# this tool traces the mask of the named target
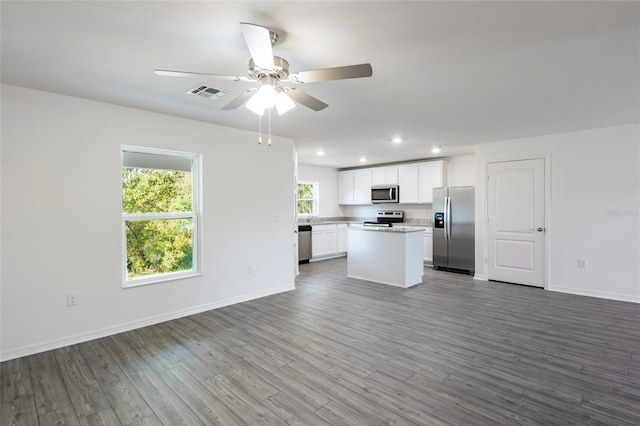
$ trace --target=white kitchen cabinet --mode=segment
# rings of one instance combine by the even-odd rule
[[[418,174],[419,196],[418,203],[433,203],[433,188],[446,186],[446,161],[440,161],[433,161],[418,164]]]
[[[335,255],[337,252],[337,228],[335,224],[331,224],[329,225],[312,225],[312,258],[325,257],[323,256]]]
[[[353,171],[353,204],[371,204],[371,169],[362,169]]]
[[[398,180],[400,196],[399,202],[405,204],[410,203],[417,204],[419,201],[419,187],[418,183],[419,169],[418,164],[412,164],[408,165],[405,165],[398,167]]]
[[[337,243],[337,253],[346,253],[348,248],[347,239],[347,228],[348,228],[347,224],[338,224],[337,227],[336,239]]]
[[[398,184],[398,167],[392,166],[387,167],[383,167],[375,168],[371,169],[372,173],[371,180],[371,185],[381,185]]]
[[[345,205],[358,205],[371,204],[371,169],[363,169],[359,170],[338,172],[338,204]]]
[[[335,257],[344,256],[347,252],[348,243],[347,240],[348,236],[347,230],[349,226],[345,223],[335,224],[312,225],[312,246],[311,261],[321,260]]]
[[[347,205],[354,204],[354,171],[345,171],[343,172],[338,172],[337,180],[338,182],[338,204]]]
[[[424,231],[424,262],[431,264],[433,260],[433,236],[432,231],[430,228]]]

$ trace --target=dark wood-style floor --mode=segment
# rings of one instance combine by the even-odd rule
[[[1,425],[263,425],[460,425],[573,424],[640,425],[640,305],[568,295],[508,284],[475,282],[468,276],[426,270],[423,284],[408,290],[345,278],[346,266],[344,258],[301,266],[297,290],[93,341],[1,363]]]

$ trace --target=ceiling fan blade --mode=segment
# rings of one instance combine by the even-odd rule
[[[224,110],[231,110],[236,109],[245,104],[248,99],[258,90],[256,89],[252,89],[244,92],[239,95],[231,101],[223,106],[221,109]]]
[[[327,104],[312,96],[302,91],[295,88],[289,88],[286,92],[293,100],[315,111],[319,111],[329,106]]]
[[[275,65],[273,59],[273,53],[270,33],[268,29],[260,26],[248,23],[240,23],[245,40],[255,64],[262,69],[274,69]]]
[[[297,72],[290,75],[289,78],[292,82],[299,83],[308,83],[334,80],[371,77],[372,75],[372,66],[368,63],[361,64],[330,68]]]
[[[250,80],[246,77],[206,73],[191,72],[168,70],[163,70],[155,69],[155,74],[160,76],[181,77],[211,77],[217,79],[223,80],[240,81],[248,81]]]

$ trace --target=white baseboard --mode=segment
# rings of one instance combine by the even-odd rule
[[[484,275],[478,274],[476,273],[473,278],[475,280],[484,281],[488,281],[488,280]]]
[[[552,291],[572,294],[586,296],[608,299],[636,303],[640,303],[640,296],[624,295],[614,293],[598,291],[579,289],[568,287],[559,286],[553,285],[546,290]]]
[[[343,257],[347,256],[347,253],[343,252],[339,252],[341,253],[332,254],[318,257],[309,259],[309,263],[320,261],[337,258],[339,257]]]
[[[272,288],[262,291],[234,297],[210,303],[137,320],[83,333],[73,335],[47,341],[36,344],[24,346],[0,352],[0,361],[5,361],[46,351],[84,342],[159,323],[231,305],[272,295],[296,289],[294,285],[289,285],[280,287]]]

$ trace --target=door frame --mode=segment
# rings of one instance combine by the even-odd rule
[[[488,193],[488,168],[490,163],[495,163],[530,160],[540,159],[544,160],[544,200],[545,204],[544,213],[545,228],[544,237],[544,259],[543,288],[548,291],[550,282],[550,245],[552,229],[551,224],[551,153],[540,153],[538,154],[530,154],[499,156],[486,158],[483,160],[482,181],[483,196],[482,203],[482,219],[483,251],[483,276],[485,281],[490,281],[488,263],[489,246],[488,233],[488,212],[489,208]],[[480,276],[475,278],[483,279]]]

